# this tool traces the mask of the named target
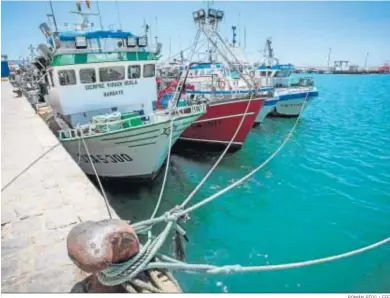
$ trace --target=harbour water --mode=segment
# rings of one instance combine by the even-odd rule
[[[338,254],[359,248],[388,237],[390,232],[390,103],[390,75],[318,75],[314,77],[321,94],[311,104],[302,117],[293,138],[274,160],[247,182],[193,213],[190,220],[185,226],[189,239],[187,246],[187,262],[192,263],[257,265],[276,264],[301,261]],[[385,246],[350,258],[304,268],[268,272],[225,275],[211,275],[180,273],[176,274],[185,292],[390,292],[390,246]],[[241,151],[228,155],[194,199],[197,201],[228,185],[264,161],[278,146],[294,124],[295,119],[267,119],[261,127],[253,129]],[[173,155],[163,204],[160,210],[165,210],[183,201],[206,173],[218,156],[214,153],[201,153],[194,150],[181,155]],[[121,217],[140,220],[149,216],[153,209],[159,192],[162,179],[161,174],[156,181],[148,185],[125,185],[107,188],[111,203]]]

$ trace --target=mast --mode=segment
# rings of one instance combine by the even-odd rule
[[[103,27],[101,15],[100,11],[99,2],[100,1],[96,0],[97,8],[99,16],[99,20],[101,29],[103,29]]]
[[[215,2],[212,0],[206,0],[206,13],[208,13],[208,12],[211,7],[211,5]],[[209,52],[210,50],[210,43],[208,39],[207,42],[207,51],[205,52]]]
[[[171,35],[169,38],[169,64],[171,61]]]
[[[272,46],[271,44],[272,44],[271,38],[267,38],[264,49],[263,54],[263,60],[265,64],[269,66],[273,64],[274,58]]]
[[[236,26],[232,26],[232,31],[233,35],[232,42],[233,48],[235,48],[236,42]]]
[[[118,5],[118,4],[117,0],[115,0],[116,9],[117,11],[117,15],[120,27],[121,31],[122,29],[122,25],[121,21],[120,16]]]
[[[144,20],[144,25],[142,26],[144,29],[144,34],[147,38],[148,36],[148,34],[150,30],[150,28],[145,19]],[[151,33],[149,37],[150,39],[151,37]]]
[[[32,44],[29,44],[31,45],[27,48],[30,50],[30,62],[32,62],[34,57],[34,53],[35,47],[34,48]]]
[[[52,4],[52,1],[50,0],[49,1],[51,9],[51,13],[53,18],[53,21],[56,33],[58,30],[58,29],[55,16],[54,11]]]

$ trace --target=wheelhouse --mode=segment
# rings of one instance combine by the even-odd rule
[[[204,77],[209,78],[213,77],[222,78],[228,75],[227,71],[223,64],[219,63],[200,63],[192,65],[188,75],[188,78],[197,78]]]
[[[289,64],[278,64],[270,66],[266,66],[265,64],[258,66],[255,72],[255,78],[260,81],[263,86],[282,87],[288,87],[291,74],[292,74],[295,69],[293,65]]]
[[[51,43],[56,49],[49,72],[50,89],[48,99],[50,103],[56,111],[63,115],[68,122],[73,125],[88,123],[96,115],[118,111],[122,113],[135,112],[142,114],[149,114],[153,112],[153,102],[157,99],[156,68],[157,56],[147,49],[147,37],[137,37],[128,32],[116,31],[98,31],[96,32],[67,32],[55,35],[50,39]]]

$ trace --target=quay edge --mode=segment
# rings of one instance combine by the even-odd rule
[[[60,143],[24,97],[16,97],[12,92],[12,86],[7,82],[1,82],[2,162],[1,225],[2,293],[19,292],[42,292],[69,292],[75,283],[86,277],[69,259],[66,246],[66,238],[69,230],[76,224],[82,221],[92,220],[98,221],[109,217],[103,197],[65,150],[60,144],[29,168],[28,166],[53,146]],[[115,212],[111,209],[113,216],[117,218]]]

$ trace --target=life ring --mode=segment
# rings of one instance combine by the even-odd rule
[[[225,89],[226,85],[226,83],[222,80],[220,80],[218,84],[219,88],[221,89]]]

